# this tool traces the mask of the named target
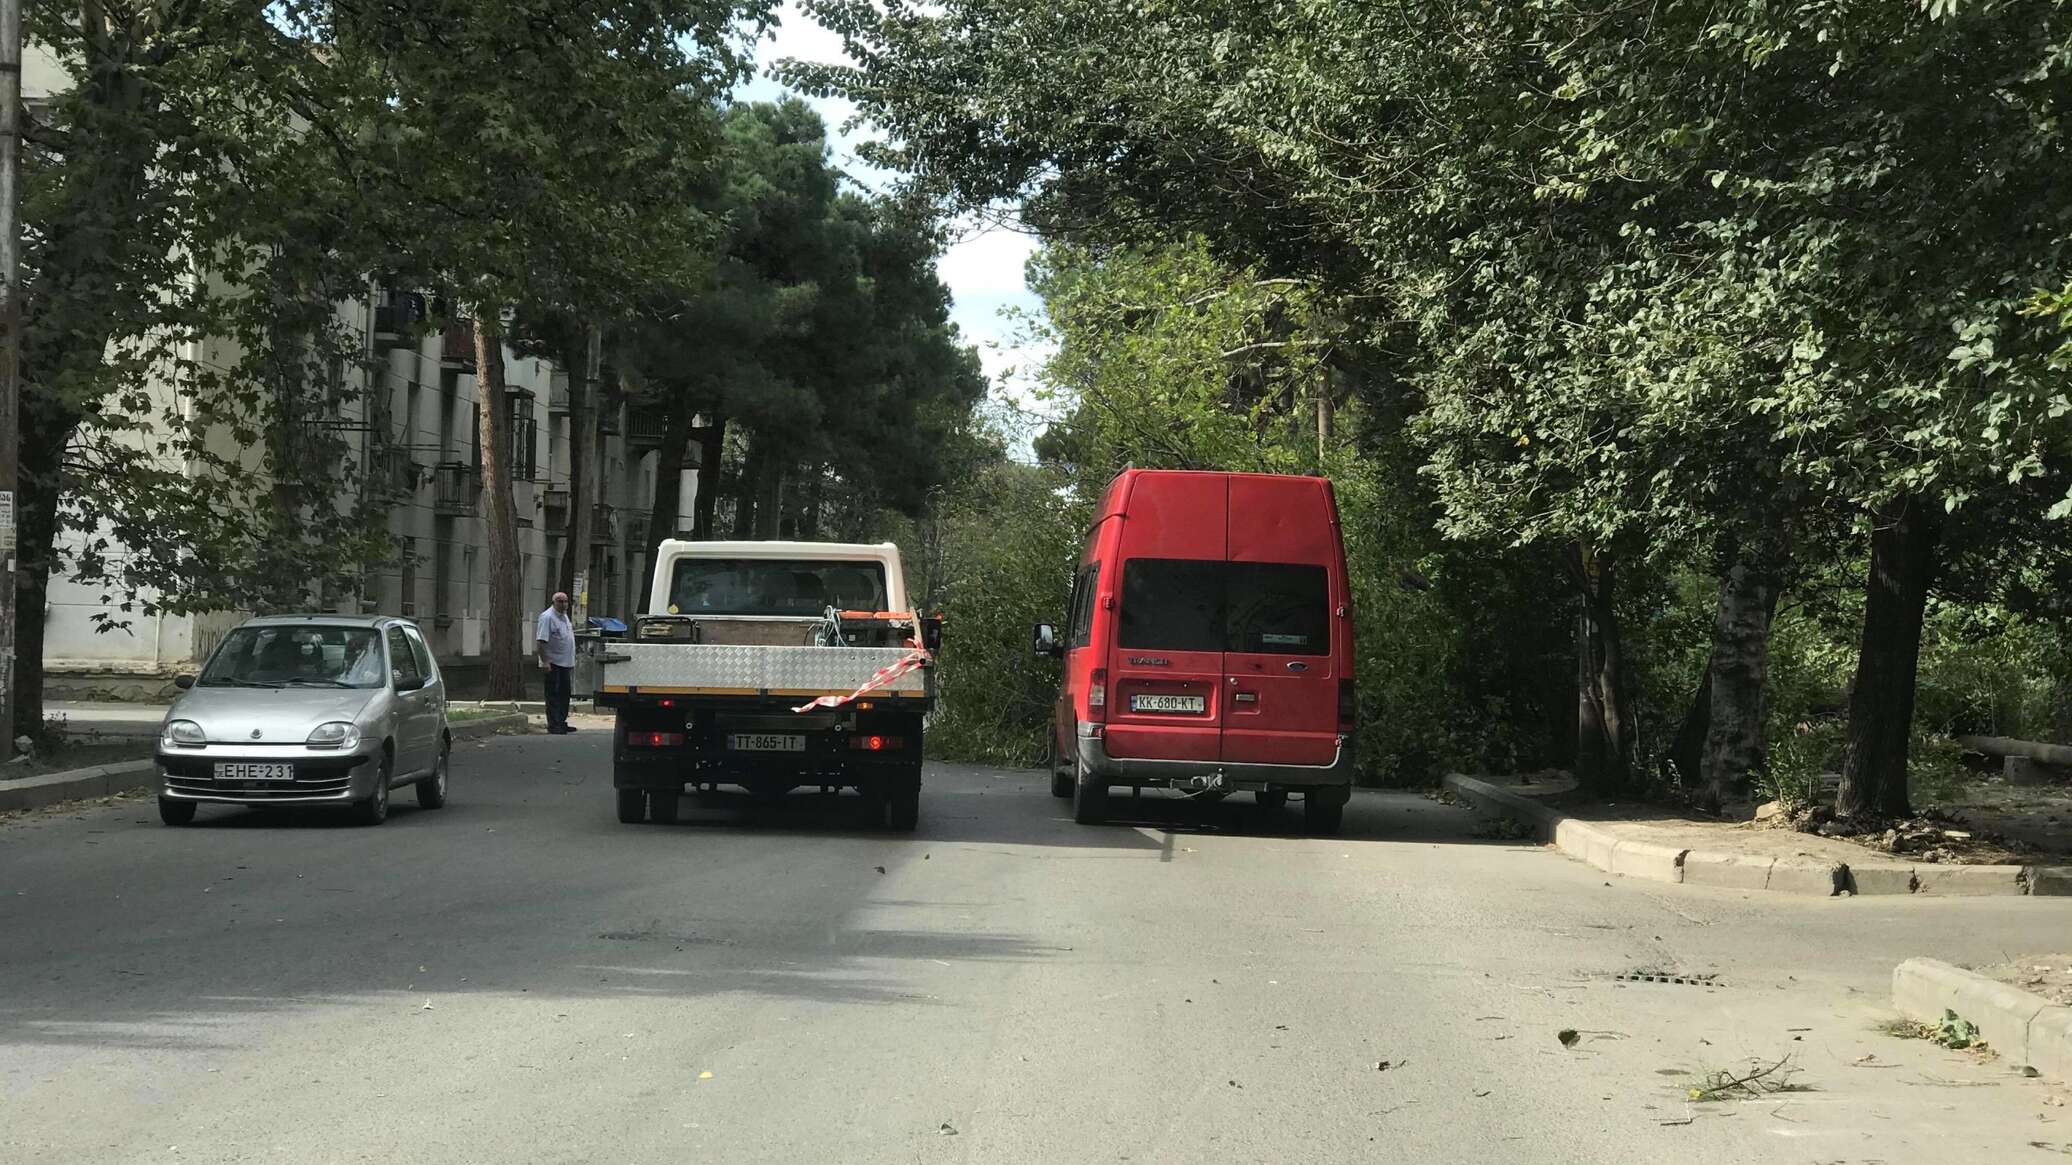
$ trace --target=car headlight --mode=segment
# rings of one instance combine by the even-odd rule
[[[317,726],[305,741],[310,748],[337,749],[353,749],[360,743],[360,733],[357,725],[349,722],[329,722]]]
[[[188,746],[198,746],[206,743],[206,735],[199,724],[190,720],[171,720],[162,729],[162,742],[169,745]]]

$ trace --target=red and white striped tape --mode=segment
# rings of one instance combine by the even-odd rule
[[[846,696],[822,696],[792,710],[799,713],[819,708],[836,708],[851,702],[928,663],[932,657],[926,649],[914,648],[896,662],[878,670],[865,684]]]

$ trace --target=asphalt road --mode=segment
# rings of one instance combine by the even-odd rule
[[[1473,1162],[2050,1162],[2072,1138],[2067,1088],[2019,1077],[2012,1065],[1881,1034],[1891,967],[1910,954],[1990,961],[2072,931],[2072,900],[1812,900],[1627,882],[1519,842],[1479,839],[1470,814],[1412,794],[1361,794],[1339,840],[1294,837],[1297,812],[1266,820],[1242,797],[1217,806],[1147,798],[1130,825],[1075,827],[1035,773],[931,766],[918,835],[875,834],[812,798],[760,816],[701,811],[676,828],[615,823],[602,733],[498,739],[459,755],[449,809],[417,812],[406,795],[378,830],[304,817],[205,809],[195,828],[165,829],[144,800],[0,823],[0,1162],[993,1162],[1450,1161]],[[1743,1102],[1689,1103],[1694,1079],[1790,1057],[1797,1089]],[[1717,976],[1712,987],[1620,982],[1638,969]]]

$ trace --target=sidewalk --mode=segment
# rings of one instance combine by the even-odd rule
[[[169,705],[101,702],[48,702],[45,706],[46,718],[64,721],[69,735],[79,739],[91,735],[152,738],[156,736]]]
[[[1989,895],[2072,895],[2072,866],[1969,865],[1910,862],[1844,841],[1789,830],[1694,822],[1641,812],[1616,820],[1582,819],[1535,799],[1565,791],[1563,785],[1528,785],[1449,774],[1443,787],[1485,811],[1514,819],[1568,855],[1613,874],[1663,882],[1827,896],[1878,895],[1978,896]]]

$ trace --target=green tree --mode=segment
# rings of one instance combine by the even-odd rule
[[[121,614],[303,605],[390,552],[339,417],[356,408],[346,369],[353,351],[333,305],[361,291],[380,251],[378,235],[354,211],[363,197],[326,139],[305,132],[304,110],[349,102],[355,78],[338,58],[311,52],[287,7],[203,2],[141,5],[28,4],[26,39],[57,59],[68,80],[28,126],[23,207],[25,229],[16,732],[41,730],[45,594],[54,569],[101,587]]]
[[[715,152],[708,104],[745,72],[739,21],[760,25],[770,8],[766,0],[437,0],[407,6],[334,4],[328,32],[346,58],[364,64],[366,94],[346,123],[364,183],[399,195],[390,214],[380,215],[379,198],[366,209],[396,233],[395,269],[437,290],[466,317],[474,337],[490,579],[489,689],[500,696],[522,688],[517,524],[509,477],[503,351],[508,322],[521,307],[601,320],[631,314],[645,290],[683,279],[700,261],[712,227],[691,196]]]
[[[1115,241],[1199,231],[1222,253],[1332,291],[1381,338],[1413,327],[1403,376],[1421,398],[1430,473],[1455,535],[1564,546],[1585,614],[1581,751],[1602,755],[1601,783],[1630,780],[1637,758],[1616,581],[1655,558],[1704,555],[1721,570],[1706,773],[1717,788],[1756,761],[1768,614],[1806,528],[1855,519],[1872,547],[1841,809],[1904,811],[1906,752],[1922,609],[1950,515],[2000,493],[2023,498],[2065,436],[2037,335],[2014,315],[2031,288],[2061,283],[2066,155],[2060,140],[2064,12],[2048,2],[1949,5],[1629,6],[1593,1],[1349,7],[1263,0],[1125,10],[1089,2],[1029,8],[975,0],[922,9],[827,0],[814,8],[849,38],[860,69],[796,68],[800,80],[847,92],[899,138],[893,155],[930,187],[968,202],[1027,196],[1038,222]]]

